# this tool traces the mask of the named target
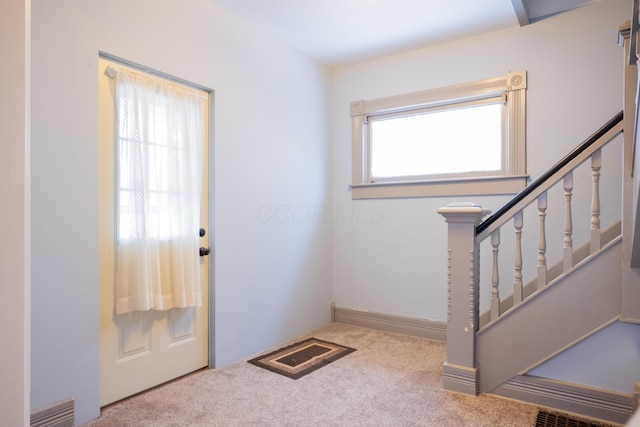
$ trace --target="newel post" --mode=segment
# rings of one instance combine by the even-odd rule
[[[478,377],[475,356],[476,336],[479,320],[479,247],[475,240],[475,228],[490,211],[472,203],[453,203],[436,211],[443,216],[448,224],[448,286],[447,359],[443,366],[443,387],[448,390],[474,395],[478,394]]]

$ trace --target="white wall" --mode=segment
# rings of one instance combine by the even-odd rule
[[[99,50],[214,89],[215,111],[212,181],[214,189],[212,247],[215,260],[214,342],[216,367],[250,355],[330,321],[331,221],[321,213],[328,208],[327,71],[315,62],[262,33],[207,0],[171,1],[130,1],[35,0],[33,7],[33,298],[32,409],[69,396],[76,397],[76,423],[82,423],[98,415],[99,374],[98,370],[99,300],[98,294],[97,125],[97,62]]]
[[[431,47],[335,70],[332,76],[331,108],[332,126],[332,188],[334,204],[333,263],[333,296],[337,306],[383,313],[444,321],[446,317],[446,223],[435,211],[450,202],[472,201],[494,211],[506,200],[508,196],[367,200],[352,201],[347,187],[351,179],[351,128],[349,106],[351,101],[376,98],[495,77],[514,71],[528,70],[527,169],[532,179],[537,177],[622,109],[622,48],[617,45],[618,26],[628,20],[631,1],[608,0],[554,16],[521,28],[510,29],[456,42]],[[619,215],[619,198],[609,189],[620,185],[614,180],[603,185],[603,227],[611,224],[610,216]],[[603,166],[603,174],[619,173],[619,151],[609,155],[614,161]],[[576,197],[576,206],[587,205],[587,222],[589,209],[587,197]],[[549,211],[561,212],[561,198],[559,204],[550,203]],[[514,277],[512,270],[502,281],[510,285]],[[560,227],[552,236],[554,242],[563,235]],[[561,225],[561,214],[553,220],[549,220]],[[548,229],[558,229],[552,222]],[[535,271],[535,260],[530,264]]]
[[[30,327],[29,304],[30,295],[29,248],[29,171],[28,163],[29,149],[29,111],[30,0],[10,0],[3,3],[0,18],[0,56],[3,60],[1,64],[0,93],[0,126],[2,134],[0,165],[0,280],[2,291],[2,309],[0,313],[0,323],[3,327],[3,343],[0,349],[0,401],[2,405],[2,424],[16,426],[28,425],[29,419],[29,343]]]

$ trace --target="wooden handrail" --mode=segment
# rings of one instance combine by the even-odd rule
[[[550,178],[562,169],[615,127],[623,121],[623,112],[621,111],[582,143],[538,178],[525,188],[476,227],[476,235],[479,235],[489,227],[545,183]]]

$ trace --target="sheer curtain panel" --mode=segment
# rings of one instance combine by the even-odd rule
[[[116,310],[118,314],[134,311],[161,310],[201,305],[201,292],[199,242],[200,205],[203,174],[203,161],[205,114],[208,98],[206,93],[157,77],[123,68],[109,68],[107,72],[114,82],[114,97],[116,105],[116,250]]]

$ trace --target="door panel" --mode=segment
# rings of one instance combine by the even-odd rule
[[[206,256],[200,258],[202,285],[202,306],[158,311],[135,312],[117,315],[115,311],[115,234],[115,119],[114,102],[112,92],[112,80],[105,75],[106,67],[123,68],[124,65],[99,58],[99,154],[100,158],[99,217],[100,253],[100,356],[101,407],[208,365],[208,306],[209,260]],[[208,126],[205,126],[205,149],[203,154],[204,163],[201,227],[208,229]],[[209,247],[207,234],[200,239],[202,247]],[[208,123],[208,110],[204,122]]]

